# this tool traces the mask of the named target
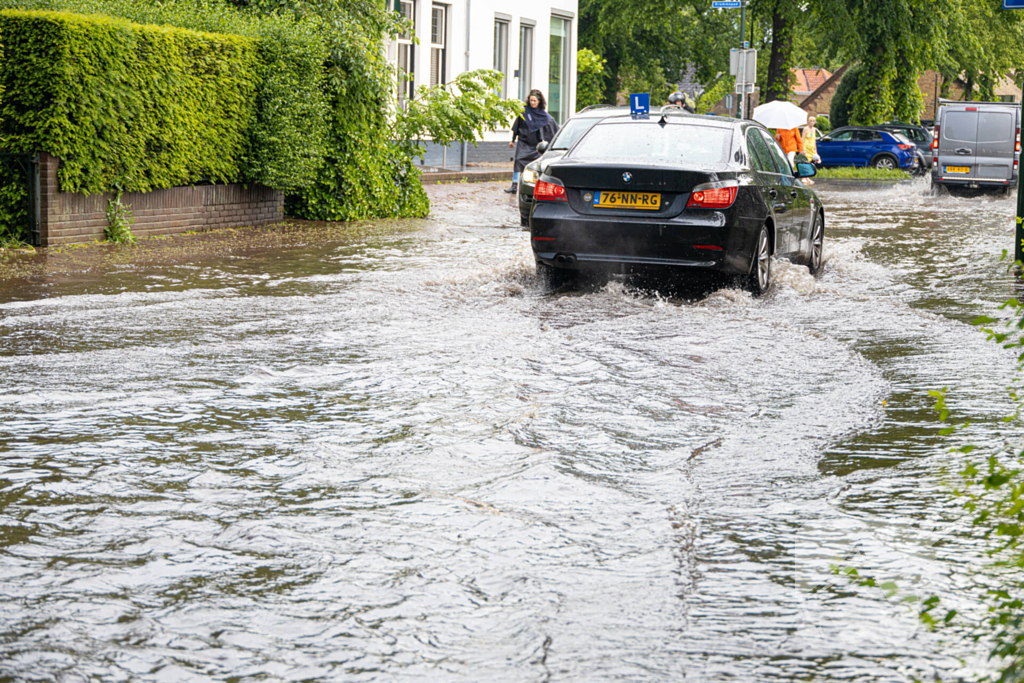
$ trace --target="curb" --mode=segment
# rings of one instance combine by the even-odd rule
[[[420,178],[422,185],[430,185],[444,183],[471,183],[500,181],[511,182],[512,176],[512,170],[495,170],[497,171],[441,172],[430,172],[421,174]]]
[[[829,178],[820,178],[814,177],[814,187],[829,187],[838,188],[842,187],[853,188],[881,188],[899,185],[909,185],[914,183],[914,179],[883,180],[877,179],[851,179]]]

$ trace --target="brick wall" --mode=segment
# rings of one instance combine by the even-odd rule
[[[250,226],[276,222],[283,219],[283,196],[280,192],[258,185],[231,184],[179,187],[145,193],[125,193],[121,200],[132,207],[134,215],[133,233],[137,236],[180,233],[191,230]],[[88,195],[60,192],[57,178],[59,159],[43,152],[40,156],[40,222],[41,246],[49,247],[104,238],[107,204],[112,195]]]

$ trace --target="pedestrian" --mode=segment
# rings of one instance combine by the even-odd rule
[[[521,173],[527,164],[539,158],[540,154],[537,150],[537,145],[542,141],[551,141],[559,129],[558,125],[546,110],[546,101],[540,90],[532,90],[528,95],[523,114],[517,117],[512,128],[513,137],[508,148],[515,148],[512,186],[504,191],[511,194],[516,192]]]
[[[776,138],[787,157],[792,169],[796,153],[804,153],[804,145],[799,128],[794,128],[790,129],[777,129]]]
[[[816,165],[820,164],[821,159],[816,150],[816,138],[817,132],[815,127],[816,123],[816,117],[812,115],[808,117],[807,125],[804,127],[802,138],[805,155]]]

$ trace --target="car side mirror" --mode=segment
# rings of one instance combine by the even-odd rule
[[[542,154],[546,152],[549,146],[549,142],[542,140],[536,147],[537,151]]]
[[[816,175],[816,167],[811,163],[800,162],[796,164],[796,176],[799,178],[808,178]]]

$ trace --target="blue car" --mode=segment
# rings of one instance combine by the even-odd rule
[[[908,171],[916,170],[918,162],[917,148],[910,140],[899,134],[866,127],[842,127],[831,132],[817,141],[817,150],[822,166],[867,166],[890,170],[900,169]]]

